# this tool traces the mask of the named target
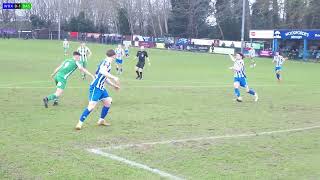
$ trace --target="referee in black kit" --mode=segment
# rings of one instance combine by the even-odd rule
[[[143,69],[145,64],[145,59],[147,58],[149,66],[151,65],[148,55],[149,54],[145,51],[144,46],[141,46],[139,52],[138,50],[136,57],[134,58],[138,58],[138,62],[135,69],[136,69],[137,77],[135,78],[141,80],[142,78]]]

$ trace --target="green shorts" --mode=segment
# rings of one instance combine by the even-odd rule
[[[62,77],[58,76],[55,76],[54,79],[56,84],[56,88],[58,88],[64,90],[66,88],[67,80]]]
[[[69,48],[64,48],[64,53],[67,53],[68,49]]]

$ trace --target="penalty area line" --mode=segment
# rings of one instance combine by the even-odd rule
[[[139,147],[147,145],[154,145],[165,144],[180,143],[192,141],[203,141],[208,140],[227,139],[232,139],[248,137],[264,136],[276,134],[281,134],[293,132],[298,132],[311,130],[320,128],[320,125],[316,126],[315,126],[300,128],[289,129],[283,130],[279,130],[262,132],[241,134],[229,135],[214,136],[206,137],[190,138],[184,139],[170,140],[162,141],[150,142],[133,144],[129,144],[113,146],[109,147],[101,148],[99,149],[110,149],[108,150],[117,149],[121,149],[133,147]]]
[[[152,168],[146,165],[132,161],[116,155],[110,153],[104,152],[99,149],[87,149],[88,151],[97,155],[100,155],[111,159],[128,165],[134,167],[145,170],[158,175],[162,177],[163,177],[175,180],[183,180],[183,178],[178,177],[174,175],[168,173],[155,168]]]

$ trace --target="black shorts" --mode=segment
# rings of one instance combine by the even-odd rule
[[[138,62],[136,66],[137,67],[143,69],[145,64],[145,63]]]

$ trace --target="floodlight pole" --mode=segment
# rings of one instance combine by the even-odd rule
[[[241,53],[245,52],[244,51],[244,37],[245,33],[244,35],[245,31],[245,9],[246,5],[245,1],[247,0],[243,0],[242,11],[242,22],[241,37]]]
[[[61,15],[61,1],[59,0],[58,3],[58,9],[59,7],[58,12],[58,40],[60,40],[61,34],[61,22],[60,17],[61,19],[60,15],[61,17],[60,13]]]

